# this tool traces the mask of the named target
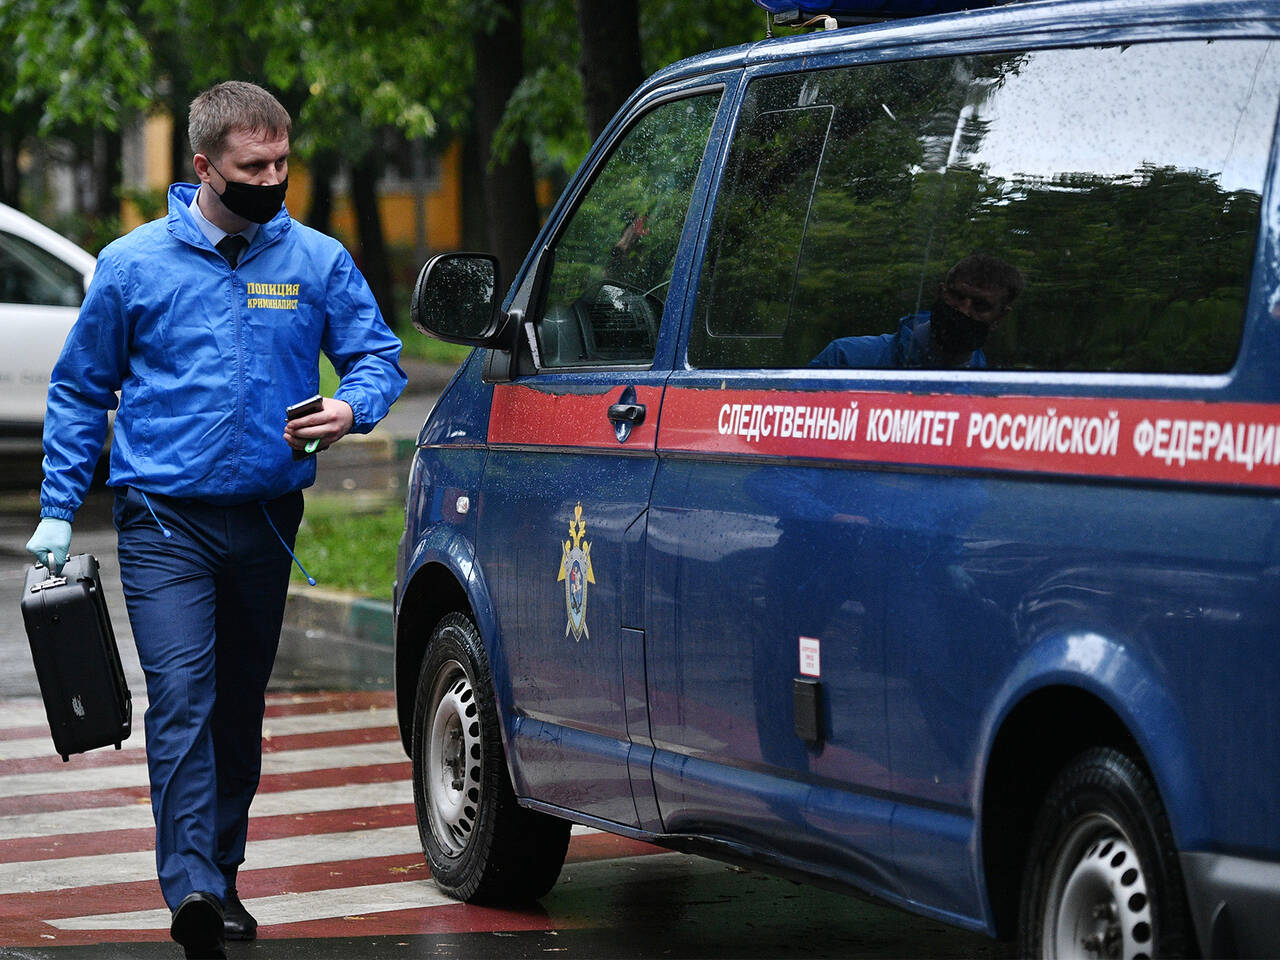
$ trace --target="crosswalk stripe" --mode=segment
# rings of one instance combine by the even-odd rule
[[[257,869],[384,856],[421,851],[417,827],[392,827],[372,830],[359,830],[324,835],[323,843],[317,843],[314,837],[306,836],[248,842],[245,861]],[[155,856],[151,850],[100,855],[66,857],[56,860],[40,860],[8,864],[0,880],[0,894],[27,893],[93,884],[129,882],[147,879],[155,875]]]
[[[379,883],[367,883],[335,890],[313,890],[245,898],[244,905],[263,927],[368,914],[388,913],[398,910],[417,910],[451,906],[462,909],[461,903],[443,894],[428,878]],[[93,914],[48,920],[51,926],[66,931],[101,931],[133,929],[169,929],[169,910],[135,910],[128,913]],[[616,877],[619,858],[598,858],[566,866],[578,882],[595,886],[611,873]],[[684,861],[683,855],[653,851],[650,871],[666,862]],[[704,870],[719,869],[716,864],[704,861]]]
[[[414,816],[410,764],[400,743],[394,704],[388,691],[271,697],[264,732],[263,780],[252,808],[249,841],[237,886],[262,925],[280,927],[285,935],[330,936],[367,914],[379,930],[418,924],[413,911],[446,907],[444,926],[465,928],[468,908],[442,895],[429,877]],[[64,766],[51,752],[40,702],[7,704],[0,725],[0,954],[9,946],[90,944],[113,940],[166,939],[170,916],[159,897],[142,738],[136,735],[125,752],[98,751]],[[577,866],[612,857],[658,853],[657,849],[575,826],[569,861]]]
[[[403,748],[398,740],[362,745],[355,752],[349,746],[316,748],[263,754],[263,775],[293,773],[339,767],[355,762],[364,765],[372,765],[403,762],[406,758]],[[72,792],[86,789],[88,777],[70,777],[65,769],[60,768],[50,772],[19,774],[0,778],[0,798]],[[148,784],[147,766],[144,762],[92,769],[92,782],[95,789],[110,789],[122,787],[144,786]]]
[[[324,834],[320,843],[313,834],[250,842],[247,846],[245,874],[260,870],[410,854],[421,855],[421,847],[416,825]],[[0,875],[0,895],[33,893],[79,887],[145,881],[155,875],[155,857],[151,850],[19,862],[6,865],[5,875]]]
[[[251,817],[265,817],[333,810],[343,810],[413,802],[412,788],[408,781],[386,782],[258,793],[251,808]],[[150,805],[135,804],[131,805],[0,816],[0,841],[60,834],[76,834],[152,827],[153,823]]]
[[[264,724],[263,736],[268,741],[290,735],[313,734],[370,728],[395,727],[397,713],[392,709],[378,708],[327,713],[297,714],[271,718]],[[46,731],[40,735],[16,739],[0,739],[0,774],[4,769],[4,761],[55,756],[52,741]],[[136,750],[145,749],[145,735],[141,722],[141,710],[135,702],[134,727],[132,735],[126,742],[126,749]],[[112,751],[106,751],[105,756],[112,757]]]
[[[392,703],[392,697],[385,692],[357,692],[336,698],[331,694],[270,694],[266,699],[266,714],[268,727],[276,718],[324,715],[326,707],[337,706],[338,711],[356,713],[383,710]],[[0,737],[4,737],[9,730],[31,727],[47,731],[48,721],[43,701],[36,697],[22,697],[4,700],[4,710],[0,714]],[[133,697],[133,715],[136,727],[141,729],[141,720],[149,701],[138,691]]]
[[[457,901],[445,896],[430,880],[414,880],[401,883],[377,884],[342,889],[339,897],[330,891],[319,891],[302,894],[288,894],[252,899],[244,903],[261,926],[404,909],[410,904],[418,908],[457,905]],[[51,925],[63,929],[168,929],[171,914],[166,909],[92,916],[50,921]]]
[[[37,726],[47,726],[47,715],[42,701],[38,699],[26,698],[6,700],[3,712],[0,716],[0,734],[9,729]]]
[[[321,694],[313,696],[295,695],[281,695],[267,698],[266,715],[268,720],[275,717],[323,713],[338,710],[351,710],[394,706],[394,695],[388,691],[349,691],[351,692]]]
[[[399,882],[372,884],[344,888],[339,891],[322,890],[253,898],[242,901],[262,926],[394,911],[459,905],[458,901],[446,896],[429,880],[416,879]],[[50,924],[60,929],[83,930],[169,929],[170,915],[168,910],[147,910],[128,913],[106,914],[51,920]],[[607,859],[576,866],[574,870],[586,879],[601,877],[619,861]],[[681,854],[658,854],[655,863],[661,863],[663,858],[682,860]],[[707,869],[718,869],[708,862]]]
[[[354,827],[365,830],[416,825],[413,804],[399,804],[347,810],[327,811],[253,819],[252,836],[255,841],[305,836],[323,844],[326,835],[348,831]],[[60,859],[73,852],[77,857],[153,850],[155,831],[151,828],[136,829],[82,834],[71,834],[7,841],[0,845],[0,864]]]

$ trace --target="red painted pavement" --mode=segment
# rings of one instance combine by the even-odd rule
[[[107,882],[69,889],[0,895],[0,947],[81,945],[102,943],[168,940],[167,930],[61,931],[47,921],[80,916],[165,909],[157,881]],[[412,907],[356,917],[318,919],[261,928],[260,938],[329,937],[565,929],[574,925],[564,917],[551,918],[538,906],[525,910],[501,910],[458,904]],[[422,852],[254,870],[251,852],[237,883],[242,899],[331,890],[338,899],[344,888],[427,879],[429,875]],[[269,752],[350,745],[352,766],[263,777],[260,792],[408,781],[411,763],[359,765],[361,744],[389,742],[399,737],[394,725],[272,737],[263,746]],[[251,818],[250,841],[315,836],[322,851],[325,834],[414,825],[412,804],[392,803],[379,806]],[[0,864],[152,850],[153,834],[151,827],[0,841]],[[146,786],[0,798],[0,815],[148,803]],[[393,706],[392,694],[380,691],[336,694],[313,700],[274,698],[268,707],[268,730],[271,717],[298,716]],[[0,776],[65,769],[72,775],[76,762],[85,771],[145,760],[141,749],[96,752],[63,764],[56,756],[0,762]],[[661,853],[658,847],[606,834],[589,834],[572,839],[567,863]],[[47,735],[47,729],[26,727],[0,731],[0,756],[4,740]]]

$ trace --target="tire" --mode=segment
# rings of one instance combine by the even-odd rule
[[[1189,956],[1194,950],[1184,886],[1167,816],[1149,776],[1124,753],[1108,747],[1086,750],[1063,769],[1053,783],[1040,810],[1030,840],[1021,903],[1019,931],[1021,956],[1052,958],[1083,957],[1153,958]]]
[[[413,780],[416,818],[422,844],[435,882],[447,894],[465,902],[501,905],[527,902],[543,896],[556,882],[567,851],[570,823],[518,805],[507,772],[490,673],[478,630],[469,616],[454,612],[444,617],[432,632],[421,669],[415,697],[412,745]]]

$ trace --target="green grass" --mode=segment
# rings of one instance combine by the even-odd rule
[[[411,328],[402,337],[404,356],[455,367],[466,357],[471,348],[467,346],[447,343],[426,336]],[[323,354],[320,358],[320,394],[331,398],[339,385],[339,379],[328,359]]]
[[[410,327],[400,333],[404,347],[402,355],[423,360],[456,366],[463,360],[471,349],[470,346],[447,343],[425,335]]]
[[[396,550],[403,528],[403,505],[382,500],[364,504],[350,496],[326,496],[314,495],[307,498],[305,514],[298,535],[295,551],[321,588],[352,592],[380,599],[389,599],[395,574]],[[306,583],[295,565],[292,576],[295,582]]]
[[[339,386],[339,379],[336,372],[327,357],[322,354],[319,363],[320,382],[319,391],[324,397],[332,397]]]

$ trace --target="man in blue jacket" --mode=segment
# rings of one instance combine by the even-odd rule
[[[60,571],[69,550],[71,530],[105,440],[108,411],[118,405],[110,463],[122,583],[150,700],[145,722],[159,880],[173,915],[171,933],[190,956],[223,956],[223,938],[253,939],[257,925],[236,896],[236,872],[244,856],[249,809],[259,781],[264,698],[282,623],[293,543],[303,511],[301,489],[315,482],[315,450],[374,427],[404,387],[399,340],[390,332],[362,276],[341,244],[291,219],[284,208],[291,119],[273,95],[252,84],[227,81],[199,95],[190,106],[189,136],[198,183],[170,186],[169,214],[104,247],[80,314],[51,377],[45,426],[41,521],[27,548],[41,563]],[[329,357],[342,382],[311,414],[286,421],[286,408],[317,394],[319,353]]]

